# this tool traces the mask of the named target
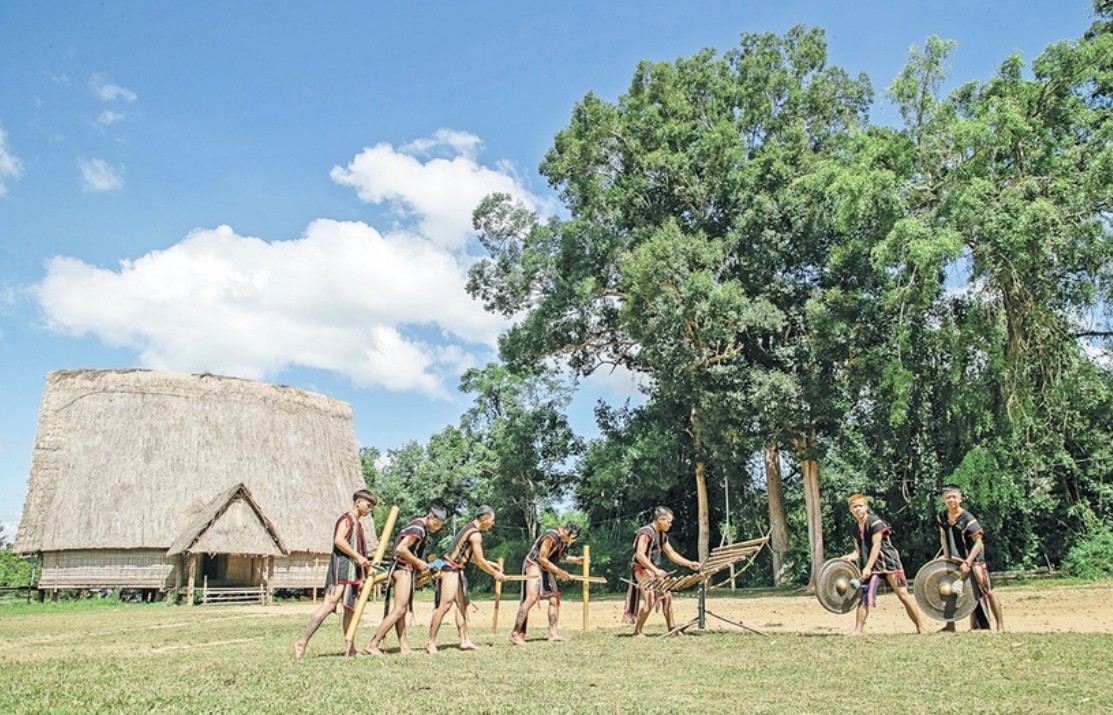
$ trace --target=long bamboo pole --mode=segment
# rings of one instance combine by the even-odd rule
[[[384,574],[382,578],[374,577],[369,572],[365,577],[358,600],[346,632],[345,641],[345,652],[351,654],[354,649],[354,638],[372,588],[376,584],[386,579]],[[371,562],[372,566],[379,564],[383,558],[399,512],[398,506],[394,505],[389,512]]]

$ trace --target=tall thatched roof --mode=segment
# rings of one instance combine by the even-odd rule
[[[351,494],[363,484],[349,405],[328,397],[292,388],[227,377],[135,370],[71,370],[50,372],[43,395],[26,500],[14,547],[21,553],[74,549],[170,548],[192,523],[213,515],[214,504],[238,485],[244,485],[287,551],[329,552],[333,519],[351,507]]]

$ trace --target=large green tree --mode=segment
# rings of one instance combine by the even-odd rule
[[[537,538],[542,511],[552,506],[566,494],[571,484],[572,460],[582,451],[582,443],[572,429],[565,414],[571,395],[571,388],[550,371],[534,370],[526,374],[512,372],[506,365],[491,363],[483,368],[467,370],[461,380],[461,390],[474,396],[473,404],[461,418],[462,435],[476,447],[472,464],[476,477],[473,499],[491,504],[502,516],[502,523],[516,523],[523,527],[527,541]]]
[[[503,196],[489,197],[476,212],[476,226],[491,257],[474,268],[469,288],[491,308],[521,319],[500,343],[504,358],[513,364],[531,364],[559,354],[580,374],[617,364],[647,376],[655,399],[686,406],[674,428],[687,437],[699,524],[698,547],[701,558],[709,552],[710,521],[706,474],[708,454],[740,434],[739,416],[748,413],[749,368],[758,365],[784,366],[794,352],[806,351],[806,303],[818,287],[828,243],[792,214],[799,206],[789,188],[839,145],[843,133],[862,124],[870,97],[869,82],[827,64],[823,32],[796,27],[783,36],[743,34],[739,47],[720,56],[710,49],[671,63],[640,63],[627,91],[614,104],[590,94],[575,105],[569,125],[558,133],[540,168],[571,212],[569,219],[540,221]],[[813,460],[818,427],[811,415],[828,412],[825,393],[811,388],[830,367],[823,356],[805,377],[794,382],[796,411],[791,424],[755,425],[747,418],[740,432],[803,436],[802,456]],[[818,484],[812,469],[808,500],[818,503]]]

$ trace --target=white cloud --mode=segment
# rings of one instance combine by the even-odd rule
[[[122,100],[128,102],[133,102],[137,100],[137,94],[129,89],[109,82],[106,76],[98,73],[91,76],[89,82],[89,87],[100,100],[107,102],[118,100]]]
[[[445,382],[470,363],[466,347],[489,350],[502,325],[465,294],[466,267],[427,240],[407,233],[383,235],[366,224],[319,220],[312,223],[300,240],[270,242],[236,235],[228,226],[193,232],[177,245],[122,264],[117,271],[95,268],[73,258],[57,257],[48,262],[46,277],[36,290],[50,329],[70,335],[94,334],[108,344],[136,349],[145,368],[217,372],[262,380],[292,366],[318,368],[346,375],[355,384],[445,397]],[[430,326],[446,344],[434,344],[406,335]]]
[[[118,169],[99,159],[82,159],[77,162],[82,178],[82,190],[86,193],[98,193],[114,191],[123,187],[124,183],[122,167]]]
[[[482,145],[478,137],[464,132],[441,129],[433,137],[412,142],[396,149],[386,142],[363,150],[345,167],[333,167],[331,178],[339,184],[354,187],[360,198],[371,203],[387,203],[401,218],[416,217],[418,231],[440,246],[453,250],[463,249],[471,232],[471,214],[482,198],[495,191],[513,195],[532,208],[537,208],[540,202],[508,170],[487,168],[476,161],[475,154]],[[422,163],[420,156],[434,157]]]
[[[123,113],[110,110],[104,110],[97,117],[96,123],[103,126],[108,126],[125,120],[127,116]]]
[[[7,181],[17,179],[21,176],[23,169],[22,163],[12,152],[8,144],[7,135],[4,129],[0,126],[0,196],[7,195]]]
[[[361,152],[346,169],[332,170],[338,183],[355,186],[362,198],[403,208],[409,224],[381,231],[364,223],[319,219],[310,224],[299,239],[271,241],[238,235],[230,226],[196,230],[169,248],[121,262],[115,270],[96,267],[72,257],[58,256],[47,261],[45,278],[33,289],[49,329],[70,336],[92,335],[107,344],[137,350],[142,367],[233,375],[264,380],[296,367],[326,370],[345,376],[354,384],[447,398],[463,370],[489,358],[506,321],[487,312],[466,293],[471,212],[482,196],[493,190],[509,191],[531,205],[541,204],[509,174],[478,165],[469,153],[481,146],[477,137],[447,130],[430,139],[412,142],[410,151],[448,151],[452,157],[424,161],[384,144]]]

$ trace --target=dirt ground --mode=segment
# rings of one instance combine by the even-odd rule
[[[1113,633],[1113,579],[1091,584],[1065,585],[1044,580],[1018,584],[999,585],[996,590],[1002,605],[1006,630],[1014,632],[1066,632]],[[854,614],[837,615],[827,612],[813,596],[803,594],[730,597],[725,590],[707,600],[707,630],[735,630],[736,626],[720,621],[717,616],[765,633],[839,634],[853,629]],[[886,591],[880,595],[867,623],[867,633],[881,635],[913,632],[913,627],[896,596]],[[589,599],[589,628],[594,629],[630,629],[621,624],[622,602],[612,597],[605,600]],[[561,630],[571,635],[582,629],[584,610],[578,592],[565,588],[566,598],[561,611]],[[476,634],[490,633],[494,618],[494,602],[488,597],[476,601],[471,616],[472,627]],[[678,625],[694,619],[698,613],[695,591],[675,594],[675,614]],[[516,595],[510,594],[499,603],[498,631],[509,633],[518,606]],[[382,618],[382,601],[368,603],[360,630],[373,628]],[[433,605],[428,598],[420,597],[415,605],[414,622],[420,626],[428,624]],[[298,612],[308,614],[314,610],[313,603],[305,602],[265,608],[270,614]],[[646,632],[651,635],[664,631],[664,618],[655,612],[647,623]],[[455,628],[451,615],[442,629],[442,639],[455,637]],[[544,616],[537,612],[530,619],[533,631],[544,622]],[[924,617],[927,631],[935,630],[944,624]]]

